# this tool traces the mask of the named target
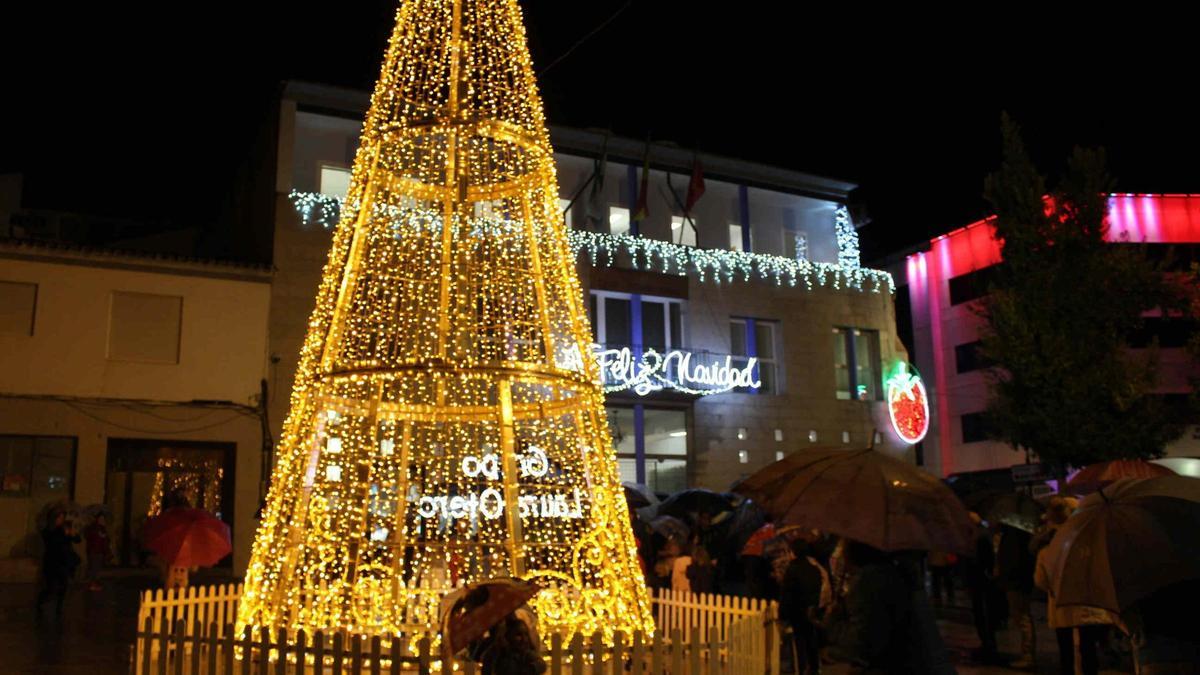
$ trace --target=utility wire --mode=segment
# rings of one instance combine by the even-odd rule
[[[631,6],[633,0],[628,0],[604,21],[595,28],[580,39],[565,52],[535,74],[540,78],[548,71],[560,62],[566,58],[574,51],[585,42],[603,29],[627,9]]]

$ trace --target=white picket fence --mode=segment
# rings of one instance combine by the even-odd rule
[[[270,675],[424,673],[475,672],[475,664],[469,662],[441,663],[426,639],[357,636],[343,633],[262,632],[236,635],[233,627],[240,584],[144,592],[138,619],[138,636],[130,670],[137,675]],[[779,675],[779,641],[776,603],[717,595],[657,591],[653,596],[654,634],[616,635],[611,645],[598,635],[587,637],[577,635],[568,642],[560,635],[542,636],[548,648],[545,656],[551,675],[618,675],[623,673],[665,675]]]

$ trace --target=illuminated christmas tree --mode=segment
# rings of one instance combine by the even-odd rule
[[[438,601],[457,584],[505,575],[535,580],[548,587],[534,601],[543,627],[571,632],[650,630],[653,626],[610,439],[579,284],[559,206],[554,162],[516,0],[410,0],[402,4],[365,122],[350,186],[309,325],[266,507],[248,571],[237,624],[311,630],[344,628],[361,634],[428,633],[436,625]]]

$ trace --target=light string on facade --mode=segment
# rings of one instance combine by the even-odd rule
[[[576,254],[587,252],[591,264],[611,266],[625,256],[633,268],[683,276],[693,276],[702,282],[728,283],[759,280],[792,287],[803,284],[807,290],[823,287],[895,293],[895,283],[891,273],[861,267],[857,235],[845,206],[839,206],[835,213],[835,228],[839,251],[839,263],[813,262],[799,255],[795,258],[723,249],[703,249],[640,236],[571,230],[568,236],[572,251]],[[289,196],[302,222],[328,228],[338,217],[343,201],[337,198],[316,193],[292,191]],[[429,227],[440,230],[440,213],[429,212],[414,218]],[[410,228],[413,214],[406,214],[400,222]],[[477,224],[472,227],[485,229],[496,225]]]

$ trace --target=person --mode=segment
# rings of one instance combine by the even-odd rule
[[[698,539],[693,548],[691,563],[688,567],[686,573],[691,591],[695,593],[714,593],[715,564],[707,549]]]
[[[830,644],[826,652],[830,658],[849,664],[852,673],[866,672],[908,675],[917,673],[914,650],[913,616],[909,586],[902,574],[884,553],[860,542],[847,541],[843,552],[848,580],[848,588],[845,598],[834,606],[822,621]]]
[[[38,612],[47,601],[53,596],[56,616],[61,617],[66,593],[70,579],[74,574],[80,560],[72,545],[81,541],[79,535],[75,533],[73,524],[67,520],[65,512],[57,511],[51,516],[51,524],[43,530],[44,553],[42,566],[43,586],[37,598],[37,607]]]
[[[1098,646],[1106,637],[1108,624],[1113,624],[1114,618],[1107,612],[1100,609],[1082,606],[1062,607],[1057,606],[1049,575],[1048,544],[1060,526],[1065,523],[1074,510],[1073,502],[1057,497],[1052,499],[1045,515],[1045,526],[1035,535],[1029,547],[1036,552],[1035,585],[1047,593],[1047,623],[1055,633],[1059,651],[1059,670],[1062,675],[1073,675],[1076,671],[1076,636],[1078,636],[1079,671],[1084,675],[1095,675],[1099,672]]]
[[[671,570],[671,590],[678,592],[689,593],[693,592],[688,575],[688,569],[691,567],[693,559],[690,554],[691,546],[685,551],[681,550],[680,554],[673,559]]]
[[[658,546],[656,560],[653,570],[654,587],[670,590],[673,586],[673,575],[675,560],[680,555],[680,545],[673,539],[667,538]],[[656,536],[661,538],[661,534]]]
[[[973,653],[974,661],[991,665],[997,662],[998,656],[995,631],[997,614],[994,601],[996,593],[992,576],[995,566],[995,555],[990,532],[978,514],[972,511],[969,515],[977,529],[974,556],[967,558],[963,558],[960,563],[970,596],[975,627],[981,644]]]
[[[942,551],[930,551],[927,562],[930,573],[931,596],[935,604],[941,605],[944,597],[948,603],[955,604],[955,592],[953,576],[954,565],[957,559],[953,554]]]
[[[1036,654],[1035,631],[1031,608],[1034,576],[1036,560],[1030,552],[1031,534],[1006,524],[1001,524],[996,552],[996,568],[994,576],[1007,601],[1009,614],[1020,635],[1020,656],[1008,665],[1015,669],[1029,669],[1034,667]]]
[[[1195,622],[1187,619],[1200,604],[1200,578],[1168,585],[1139,601],[1123,614],[1124,624],[1118,624],[1131,636],[1137,672],[1141,675],[1200,675],[1200,634],[1196,632]]]
[[[480,655],[483,675],[538,675],[546,670],[546,665],[536,647],[536,641],[527,622],[513,612],[507,616],[496,626],[491,629],[491,637],[482,648]]]
[[[783,576],[780,590],[779,617],[791,628],[794,669],[798,675],[811,675],[819,672],[820,668],[818,635],[816,627],[810,616],[824,611],[831,602],[831,589],[827,572],[813,557],[810,542],[803,538],[798,538],[791,543],[792,557]]]
[[[98,581],[99,572],[108,561],[111,555],[111,548],[106,523],[106,516],[102,513],[98,513],[91,524],[84,530],[84,538],[86,542],[87,564],[87,573],[90,591],[98,591],[103,588]]]

